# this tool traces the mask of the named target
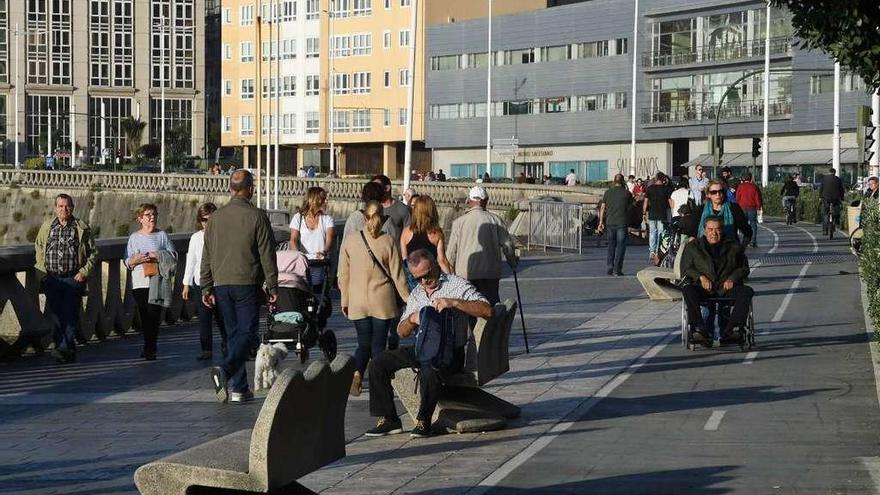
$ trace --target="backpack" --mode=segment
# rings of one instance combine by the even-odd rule
[[[426,306],[420,310],[420,323],[415,338],[415,349],[416,359],[420,367],[430,367],[436,370],[445,371],[451,368],[453,362],[455,347],[455,338],[456,320],[454,311],[450,310],[438,312],[431,306]]]

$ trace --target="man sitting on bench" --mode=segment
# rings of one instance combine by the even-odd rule
[[[723,238],[723,218],[716,216],[708,216],[704,222],[704,236],[686,245],[681,260],[681,274],[689,282],[682,290],[693,342],[711,346],[713,337],[707,333],[701,311],[701,304],[711,297],[724,297],[733,299],[733,309],[721,334],[721,344],[738,343],[742,336],[740,331],[747,321],[750,305],[754,292],[750,287],[744,284],[750,271],[747,259],[741,245],[733,240]]]

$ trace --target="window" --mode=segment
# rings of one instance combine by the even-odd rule
[[[351,36],[352,56],[361,56],[370,55],[372,52],[372,34],[368,33],[363,33],[359,34],[355,34]]]
[[[481,53],[473,53],[467,54],[466,59],[466,64],[465,68],[484,68],[488,67],[489,58],[487,52]]]
[[[286,135],[295,134],[296,130],[296,115],[293,113],[283,113],[281,120],[281,133]]]
[[[262,98],[271,98],[275,96],[278,90],[277,79],[273,78],[262,78]]]
[[[339,36],[335,36],[330,39],[330,45],[331,53],[334,58],[346,57],[351,55],[351,42],[352,40],[350,35],[341,35]]]
[[[578,44],[578,58],[584,58],[603,57],[609,55],[608,48],[609,43],[606,39],[602,41],[583,43]]]
[[[542,113],[554,113],[569,112],[569,97],[552,97],[542,99]]]
[[[165,98],[164,116],[166,137],[170,135],[172,130],[177,127],[182,127],[188,129],[192,129],[193,116],[193,102],[192,98]],[[161,140],[161,123],[163,116],[162,100],[159,98],[150,98],[150,131],[149,138],[151,142],[157,142]],[[191,153],[191,140],[189,136],[185,136],[185,143],[181,143],[181,147],[189,153]],[[124,116],[132,115],[129,113],[125,113]]]
[[[345,95],[350,93],[350,75],[343,73],[338,73],[333,75],[333,95]]]
[[[320,117],[319,112],[306,112],[306,123],[305,134],[317,134],[319,131],[320,121]]]
[[[319,95],[320,80],[318,75],[306,75],[306,96],[315,96]]]
[[[614,102],[613,109],[623,109],[627,108],[627,92],[615,92],[614,95]]]
[[[628,42],[627,38],[619,38],[615,40],[615,55],[622,55],[627,54],[628,50]]]
[[[456,119],[460,118],[461,104],[440,104],[438,105],[431,105],[430,112],[430,120],[439,120]]]
[[[530,64],[535,62],[534,52],[534,48],[525,48],[527,49],[508,50],[503,52],[504,55],[503,64],[507,65]]]
[[[240,25],[245,26],[254,25],[254,7],[251,3],[250,5],[242,5],[240,8]]]
[[[407,124],[407,109],[405,108],[399,108],[399,126],[406,126]]]
[[[409,69],[399,69],[399,86],[404,87],[409,86],[410,79]]]
[[[53,96],[33,95],[27,94],[25,100],[25,126],[24,130],[28,153],[44,154],[48,151],[46,137],[50,126],[53,130],[53,136],[58,144],[69,142],[69,119],[62,117],[62,114],[67,112],[70,107],[70,96]],[[107,98],[106,113],[108,120],[108,135],[112,130],[118,132],[118,121],[131,113],[124,110],[130,110],[130,99],[126,98],[123,100],[128,103],[128,108],[121,111],[119,105],[123,99],[117,98]],[[94,120],[100,120],[100,110],[90,114]],[[90,102],[95,102],[96,98],[90,98]],[[111,143],[116,141],[111,137]],[[119,134],[110,134],[114,136]]]
[[[384,7],[386,10],[390,10],[391,8],[391,0],[384,0]]]
[[[461,57],[458,55],[448,55],[444,56],[436,56],[431,58],[431,70],[437,71],[442,70],[452,70],[459,69]]]
[[[227,60],[231,60],[232,56],[231,45],[229,44],[225,44],[223,45],[224,59]]]
[[[352,94],[369,94],[371,91],[371,72],[357,72],[352,74]]]
[[[222,121],[223,119],[223,124],[222,128],[224,133],[230,133],[232,129],[232,121],[231,117],[227,116],[223,116]]]
[[[223,11],[223,23],[226,24],[231,24],[231,9],[229,8],[224,8]]]
[[[352,16],[366,16],[371,15],[372,11],[372,0],[353,0]]]
[[[409,7],[411,4],[411,0],[400,0],[400,6],[403,7]]]
[[[543,62],[554,62],[566,60],[570,58],[570,45],[560,45],[558,46],[542,47],[540,50],[540,60]]]
[[[595,95],[585,95],[577,97],[577,105],[576,107],[578,112],[593,111],[605,110],[608,108],[607,99],[608,101],[607,94],[599,94]]]
[[[282,81],[282,90],[281,96],[288,97],[295,96],[296,92],[296,76],[283,76]]]
[[[253,120],[253,115],[240,115],[240,135],[245,136],[254,135]]]
[[[286,39],[281,41],[281,47],[280,56],[281,60],[290,60],[296,58],[296,39]]]
[[[353,0],[331,0],[330,3],[332,9],[332,13],[333,17],[338,18],[344,18],[350,16],[350,2]]]
[[[399,45],[401,48],[410,46],[410,29],[404,29],[399,31]]]
[[[230,80],[224,80],[222,84],[223,84],[223,92],[224,96],[231,96],[232,92],[232,81]]]
[[[310,37],[306,39],[306,58],[318,58],[320,54],[320,45],[318,37]]]
[[[810,78],[810,94],[813,95],[825,93],[832,93],[834,90],[834,80],[832,75],[812,75]]]
[[[383,32],[383,49],[387,49],[391,48],[392,41],[391,32],[387,30]]]
[[[254,62],[253,43],[249,41],[245,42],[241,42],[240,47],[240,59],[242,63],[250,62]]]
[[[279,5],[280,11],[278,14],[279,21],[284,22],[288,22],[296,20],[296,0],[285,0]]]
[[[390,71],[386,70],[383,73],[383,85],[385,88],[389,88],[391,86]]]
[[[857,75],[849,73],[844,73],[842,76],[842,88],[844,92],[855,92],[859,91],[863,92],[866,91],[866,85],[864,79]]]
[[[352,113],[352,132],[357,133],[366,133],[371,132],[371,115],[370,110],[354,110]]]
[[[137,21],[149,25],[151,46],[151,77],[152,87],[193,88],[195,81],[195,62],[196,58],[194,25],[196,25],[195,4],[194,0],[176,0],[172,2],[155,0],[151,2],[151,17],[146,21]],[[174,29],[165,29],[161,26],[169,26]]]
[[[273,135],[276,127],[276,120],[275,115],[263,115],[261,122],[261,135]]]
[[[350,132],[350,112],[346,110],[334,110],[333,115],[333,131],[340,133],[346,133]]]
[[[89,3],[90,9],[89,63],[90,84],[96,86],[133,86],[133,20],[131,0],[124,0],[117,2],[109,2],[98,0],[93,0]],[[56,36],[54,30],[50,41],[57,43],[62,36]],[[5,30],[0,26],[0,35],[5,40]],[[4,2],[0,1],[0,11],[2,11]],[[53,57],[56,50],[52,49]],[[5,55],[0,60],[6,60]],[[0,25],[4,20],[0,19]]]
[[[484,102],[482,103],[469,103],[465,105],[464,114],[462,117],[469,118],[486,118],[486,103]]]
[[[242,100],[249,99],[254,99],[254,79],[241,79],[241,90],[240,95]]]
[[[319,19],[320,13],[320,9],[319,0],[306,0],[306,20],[312,20]]]
[[[509,101],[503,102],[503,115],[528,115],[533,113],[533,100],[521,100],[519,101]]]
[[[383,109],[383,126],[386,127],[390,127],[391,123],[391,110],[389,109]]]

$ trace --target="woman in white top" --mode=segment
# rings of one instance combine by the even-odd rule
[[[290,225],[291,233],[290,240],[291,246],[295,246],[310,259],[323,259],[328,256],[332,248],[334,239],[334,221],[332,217],[324,213],[327,203],[327,193],[322,187],[310,187],[307,192],[303,203],[299,211],[293,215]],[[317,290],[324,280],[324,270],[312,270],[311,277],[311,285]]]
[[[690,187],[688,178],[682,175],[679,179],[676,190],[671,195],[671,199],[673,203],[671,214],[673,218],[680,216],[679,209],[687,203],[690,196]]]
[[[199,360],[212,360],[212,319],[216,321],[221,339],[221,353],[225,357],[227,353],[226,334],[225,327],[220,312],[201,303],[202,297],[200,286],[200,277],[201,263],[204,245],[204,232],[210,215],[218,209],[215,204],[209,202],[200,206],[197,212],[197,223],[199,230],[192,235],[189,243],[184,274],[182,295],[183,301],[196,300],[197,313],[200,329],[200,340],[201,352],[197,358]]]
[[[149,303],[150,276],[158,276],[159,251],[166,251],[176,257],[177,253],[171,241],[166,232],[156,229],[158,210],[155,204],[143,203],[136,211],[136,218],[142,228],[130,235],[127,246],[127,258],[125,262],[130,271],[134,298],[138,309],[144,341],[143,358],[150,361],[156,360],[158,332],[162,310],[162,305]]]

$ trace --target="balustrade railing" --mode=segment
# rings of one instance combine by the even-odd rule
[[[681,108],[666,110],[644,110],[642,116],[642,124],[668,124],[715,121],[717,109],[714,105],[688,105]],[[728,101],[721,107],[720,120],[743,119],[751,119],[763,117],[764,111],[764,101],[760,99],[754,100]],[[791,100],[787,98],[770,99],[769,117],[783,117],[791,115],[792,107]]]
[[[751,41],[726,43],[706,46],[699,49],[667,54],[648,52],[644,53],[642,59],[642,66],[648,68],[656,68],[699,63],[714,63],[735,61],[752,57],[761,57],[765,55],[766,48],[764,39],[756,39]],[[787,37],[770,38],[770,55],[775,56],[790,56],[792,52],[792,39]]]

